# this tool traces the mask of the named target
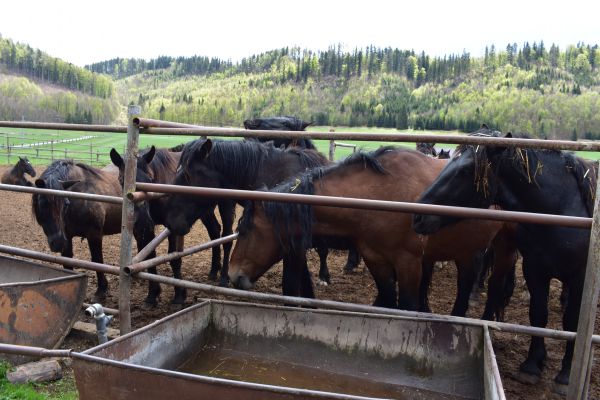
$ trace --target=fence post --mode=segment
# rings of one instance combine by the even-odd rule
[[[51,139],[50,144],[51,157],[51,161],[54,161],[54,141],[55,140]]]
[[[7,164],[11,165],[10,164],[10,149],[9,140],[9,136],[7,133],[6,138],[6,142],[7,160]]]
[[[335,151],[335,141],[332,139],[331,138],[329,145],[329,159],[330,161],[334,161]],[[331,133],[335,132],[335,129],[332,128],[328,131]]]
[[[133,122],[134,118],[140,117],[141,111],[140,106],[130,105],[128,111],[127,146],[124,159],[125,163],[122,212],[121,231],[120,264],[119,287],[119,309],[120,331],[121,335],[131,331],[130,299],[131,293],[131,277],[125,273],[124,268],[131,264],[132,254],[132,246],[134,219],[134,203],[126,196],[130,192],[134,192],[135,188],[136,168],[138,151],[139,129]]]
[[[93,146],[91,142],[90,143],[90,165],[94,164],[93,163],[93,151],[92,146]]]
[[[588,398],[589,383],[593,358],[592,338],[596,316],[600,286],[600,196],[596,195],[595,197],[588,255],[580,308],[577,332],[567,395],[567,400],[582,400]],[[600,195],[600,180],[597,181],[596,193]]]

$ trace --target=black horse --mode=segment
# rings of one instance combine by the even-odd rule
[[[174,150],[184,146],[180,145],[176,148],[170,149],[157,149],[153,146],[141,152],[137,159],[136,182],[169,184],[173,181],[181,153]],[[164,225],[166,205],[166,196],[135,204],[135,225],[144,225],[150,223],[154,232],[154,224]],[[214,213],[208,213],[201,217],[212,239],[218,237],[220,233],[220,227]],[[151,282],[148,295],[144,302],[151,305],[156,305],[161,290],[159,283]],[[124,161],[118,152],[113,148],[110,153],[113,164],[119,168],[119,182],[123,185],[123,176],[125,165]],[[183,236],[171,234],[168,237],[168,252],[181,251],[183,247]],[[186,289],[175,286],[172,304],[184,304],[186,296]],[[170,263],[174,277],[180,279],[182,259],[174,259]],[[220,267],[220,248],[213,248],[213,266],[217,271]],[[156,267],[151,267],[148,272],[156,273]],[[152,258],[157,255],[154,250],[148,257]]]
[[[455,155],[434,183],[422,195],[420,203],[486,208],[493,204],[509,210],[587,217],[592,215],[597,175],[598,164],[583,160],[570,153],[560,151],[527,149],[497,146],[460,146]],[[531,296],[529,313],[531,325],[545,328],[548,317],[549,280],[556,278],[568,285],[568,297],[563,316],[563,329],[575,332],[577,326],[589,244],[589,230],[582,229],[530,224],[519,224],[516,233],[516,244],[523,257],[523,272]],[[527,359],[520,366],[520,377],[529,382],[538,381],[541,374],[546,353],[543,337],[532,337]],[[429,234],[458,220],[452,217],[426,215],[414,215],[414,228],[418,233]],[[561,370],[554,380],[559,384],[568,384],[574,346],[574,342],[567,342]],[[485,126],[476,135],[490,136],[491,132]]]
[[[32,199],[32,210],[37,222],[41,225],[46,236],[51,251],[60,252],[62,256],[73,257],[72,237],[81,237],[87,239],[92,261],[103,264],[102,243],[104,235],[117,234],[121,232],[121,206],[117,204],[78,199],[72,199],[41,194],[33,194]],[[39,188],[53,189],[113,196],[122,196],[122,191],[118,179],[118,172],[115,167],[111,165],[101,170],[82,163],[75,163],[71,160],[58,160],[51,163],[34,184]],[[134,234],[139,249],[143,247],[153,238],[153,229],[147,226],[137,225]],[[105,299],[108,288],[108,282],[103,272],[97,272],[98,286],[94,301],[101,301]]]
[[[4,173],[0,181],[4,184],[18,185],[25,186],[34,186],[25,176],[26,173],[32,177],[36,177],[36,172],[31,164],[27,158],[28,157],[19,157],[19,161],[15,165],[14,167]]]
[[[269,130],[292,131],[303,131],[313,123],[311,122],[306,122],[292,116],[285,116],[281,117],[257,118],[252,119],[248,119],[243,122],[245,129],[252,130]],[[262,142],[273,141],[275,147],[281,147],[285,148],[292,146],[316,150],[314,143],[309,139],[272,138],[257,138],[258,141]]]
[[[281,149],[270,143],[260,143],[256,141],[242,141],[199,139],[188,144],[184,149],[174,183],[178,185],[253,190],[272,187],[279,183],[308,169],[330,163],[322,154],[314,150],[295,148]],[[165,224],[172,232],[183,235],[189,231],[194,222],[209,210],[214,209],[217,200],[213,199],[178,195],[171,195],[168,200]],[[322,281],[329,283],[330,279],[326,263],[327,247],[318,245],[317,250],[321,259],[321,266],[319,277]],[[230,244],[225,252],[221,280],[227,282]],[[233,232],[232,222],[228,224],[223,220],[223,236]]]

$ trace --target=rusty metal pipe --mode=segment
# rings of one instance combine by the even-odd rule
[[[139,191],[135,191],[137,192],[131,192],[127,193],[127,198],[131,201],[135,203],[141,202],[142,201],[153,200],[161,198],[167,195],[165,193],[147,192]]]
[[[147,128],[155,128],[153,127],[160,128],[202,128],[202,126],[197,125],[189,124],[174,122],[160,120],[145,118],[137,117],[133,119],[133,123],[137,125],[140,129]]]
[[[463,144],[531,148],[582,151],[600,151],[600,142],[582,141],[551,140],[516,138],[488,137],[461,135],[414,134],[400,133],[383,133],[331,132],[326,132],[251,130],[235,128],[198,127],[196,128],[149,128],[144,130],[145,134],[165,135],[172,134],[192,136],[256,137],[261,138],[283,138],[335,140],[373,141],[396,142],[405,142],[412,143],[416,142],[433,143]]]
[[[297,306],[355,312],[398,316],[412,319],[417,318],[424,321],[447,322],[475,326],[486,326],[497,331],[543,337],[559,340],[573,341],[577,333],[564,331],[505,323],[467,318],[433,314],[372,306],[360,304],[286,296],[227,288],[167,277],[144,272],[140,272],[134,276],[136,278],[200,291],[210,295],[216,295],[231,296],[243,299],[254,301],[293,305]],[[595,345],[600,344],[600,335],[594,335],[592,341]]]
[[[71,357],[72,353],[72,349],[47,349],[38,347],[18,345],[0,343],[0,353],[11,354],[23,355],[37,357],[41,358],[46,357]]]
[[[73,198],[87,200],[103,202],[115,204],[122,204],[123,199],[115,196],[100,195],[88,193],[83,193],[64,190],[46,189],[41,188],[16,185],[0,184],[0,190],[36,194],[47,195],[52,196]]]
[[[403,202],[323,196],[240,190],[182,186],[159,184],[137,183],[137,189],[150,191],[210,197],[217,197],[241,200],[275,201],[306,204],[317,206],[331,206],[336,207],[425,214],[444,215],[465,218],[469,218],[552,225],[590,229],[592,218],[508,211],[482,209]]]
[[[142,261],[154,250],[158,247],[158,245],[164,241],[170,234],[169,228],[166,228],[157,236],[141,250],[140,250],[136,256],[132,258],[132,264]]]
[[[111,265],[82,260],[49,254],[44,253],[31,250],[8,246],[4,245],[0,245],[0,253],[3,253],[15,255],[32,259],[40,260],[72,267],[83,268],[83,269],[106,273],[115,275],[119,275],[119,268]]]
[[[57,123],[35,122],[12,121],[0,121],[0,127],[20,128],[31,129],[45,129],[60,130],[83,131],[118,133],[123,133],[127,132],[127,126],[121,126],[96,125],[78,124]]]
[[[151,259],[134,263],[126,267],[125,268],[125,272],[131,275],[147,269],[151,267],[159,265],[163,263],[189,255],[227,243],[231,242],[238,237],[238,233],[233,233],[233,234],[198,245],[190,247],[179,252],[175,252],[171,253]]]

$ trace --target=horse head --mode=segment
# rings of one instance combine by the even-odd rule
[[[207,159],[213,148],[213,142],[209,139],[198,139],[185,147],[181,156],[173,184],[183,186],[216,187],[220,187],[220,177],[219,173],[208,165]],[[208,203],[214,204],[214,200],[208,200],[196,197],[181,195],[171,195],[167,201],[166,211],[165,224],[173,233],[180,235],[184,235],[188,233],[195,221],[201,217],[202,213],[206,211]]]
[[[31,177],[35,177],[36,176],[36,172],[27,157],[19,157],[19,163],[18,161],[19,166],[23,172],[31,176]]]
[[[282,248],[279,240],[275,237],[275,233],[272,225],[265,214],[260,202],[248,202],[239,223],[238,228],[239,235],[232,253],[228,271],[230,280],[234,287],[247,290],[252,288],[257,280],[274,264],[282,258]]]
[[[71,202],[67,197],[62,197],[34,194],[32,197],[32,210],[38,223],[42,228],[47,238],[50,249],[54,252],[62,252],[68,244],[65,228],[65,215]],[[52,181],[45,178],[40,178],[35,181],[35,186],[39,188],[50,189],[66,189],[62,184],[58,187],[53,187]]]
[[[423,192],[418,202],[424,204],[431,204],[457,206],[476,208],[487,208],[495,203],[498,187],[496,176],[492,170],[492,161],[506,148],[497,146],[469,145],[458,146],[449,162],[429,188]],[[431,234],[448,225],[458,222],[461,218],[446,216],[416,214],[413,219],[413,227],[418,234]],[[499,132],[489,130],[486,125],[471,135],[476,136],[498,137]],[[510,133],[505,137],[512,137]]]
[[[137,157],[136,178],[136,182],[149,183],[154,183],[153,174],[150,168],[150,165],[156,153],[156,146],[152,146]],[[119,171],[119,183],[123,187],[125,167],[125,162],[119,153],[113,147],[110,152],[110,158],[114,165],[118,167]]]

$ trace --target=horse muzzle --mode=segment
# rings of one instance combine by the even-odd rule
[[[240,272],[238,273],[230,273],[229,275],[230,281],[235,288],[238,289],[247,290],[252,289],[254,285],[246,275]]]
[[[439,216],[431,215],[416,214],[413,218],[413,228],[415,232],[419,234],[426,235],[432,234],[438,231],[441,227],[441,219]]]
[[[67,241],[65,237],[61,234],[56,234],[48,237],[48,243],[51,251],[54,252],[62,252],[65,247],[67,243]]]

